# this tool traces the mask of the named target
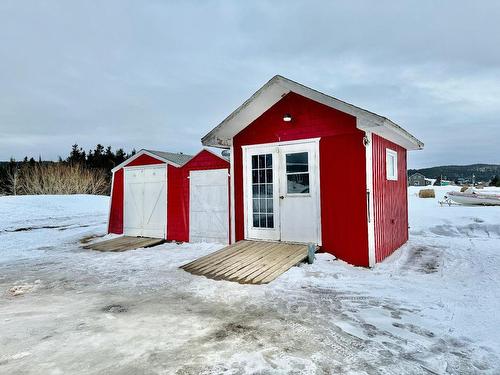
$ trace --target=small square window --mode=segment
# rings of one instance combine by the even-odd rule
[[[397,164],[398,166],[397,156],[397,152],[393,150],[389,149],[386,149],[386,176],[387,180],[397,180],[398,178],[398,171]]]

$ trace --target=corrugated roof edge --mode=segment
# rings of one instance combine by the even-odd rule
[[[121,169],[140,156],[145,154],[158,159],[169,164],[179,167],[188,162],[194,156],[185,154],[160,151],[153,150],[141,149],[135,154],[118,165],[111,170],[113,173],[119,169]]]
[[[182,153],[174,153],[166,151],[151,150],[145,149],[145,151],[147,151],[162,158],[172,162],[173,163],[177,164],[180,166],[184,164],[193,158],[193,155],[190,155]]]

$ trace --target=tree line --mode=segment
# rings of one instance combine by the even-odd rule
[[[98,143],[94,149],[86,151],[77,144],[73,144],[67,158],[58,157],[58,161],[43,161],[40,156],[38,160],[26,157],[20,162],[12,158],[9,162],[0,163],[0,194],[75,194],[79,193],[96,194],[109,194],[112,169],[136,153],[135,149],[127,154],[121,147],[114,152],[110,146],[106,147]]]
[[[500,177],[497,175],[495,175],[490,182],[490,186],[493,186],[500,187]]]

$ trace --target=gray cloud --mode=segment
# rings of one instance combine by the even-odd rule
[[[199,139],[275,74],[280,74],[393,119],[425,142],[426,150],[410,153],[409,162],[411,167],[453,163],[500,162],[497,141],[500,137],[500,23],[500,6],[496,2],[414,1],[276,2],[250,2],[76,1],[52,1],[34,2],[2,1],[0,8],[0,159],[41,155],[47,159],[66,154],[74,141],[87,148],[98,142],[124,148],[155,148],[175,151],[194,152],[200,147]]]

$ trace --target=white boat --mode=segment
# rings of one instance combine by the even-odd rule
[[[445,200],[451,200],[457,203],[465,205],[489,205],[487,206],[496,205],[500,205],[500,194],[490,193],[480,193],[472,188],[468,188],[465,192],[458,192],[454,191],[448,192],[445,196]]]

